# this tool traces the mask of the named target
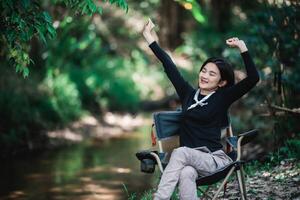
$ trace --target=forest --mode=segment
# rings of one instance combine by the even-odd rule
[[[259,129],[259,136],[245,148],[249,166],[246,170],[249,174],[249,199],[296,199],[300,197],[297,187],[300,181],[300,66],[300,2],[296,0],[256,0],[248,1],[226,0],[140,0],[50,0],[43,1],[29,0],[1,0],[0,59],[0,157],[6,164],[0,167],[1,181],[0,198],[21,199],[150,199],[158,178],[142,175],[139,171],[139,165],[134,152],[151,146],[150,135],[153,112],[164,110],[174,110],[180,106],[178,97],[163,70],[161,64],[152,53],[142,34],[143,27],[150,17],[156,25],[157,39],[161,47],[171,55],[183,77],[193,85],[197,86],[199,69],[206,59],[213,56],[221,56],[232,62],[237,83],[246,76],[243,63],[239,52],[226,46],[225,39],[236,36],[244,40],[259,72],[260,81],[253,90],[233,104],[230,110],[230,118],[234,133],[238,134],[251,129]],[[265,182],[271,184],[262,191],[254,187]],[[253,180],[256,176],[261,176],[263,180]],[[149,183],[143,183],[144,178],[149,178]],[[175,192],[173,199],[179,199]],[[284,190],[280,185],[287,185]],[[84,191],[76,192],[84,187]],[[275,193],[274,188],[280,188]]]

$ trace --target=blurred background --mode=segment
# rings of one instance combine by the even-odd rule
[[[255,159],[262,162],[267,159],[277,162],[285,158],[300,158],[300,142],[299,138],[300,126],[300,50],[299,46],[300,22],[300,3],[296,0],[255,0],[249,1],[219,0],[114,0],[106,1],[80,0],[76,1],[60,0],[37,1],[33,0],[2,0],[0,4],[1,11],[0,64],[0,153],[1,160],[0,171],[0,199],[126,199],[135,197],[155,187],[158,175],[144,175],[139,170],[139,163],[135,156],[136,151],[151,148],[150,135],[153,111],[162,110],[175,110],[179,105],[175,91],[164,73],[161,65],[151,52],[141,33],[143,27],[149,17],[155,22],[160,45],[171,54],[183,76],[192,84],[196,86],[200,65],[210,56],[223,56],[234,65],[237,81],[245,77],[244,65],[237,50],[226,48],[225,39],[236,36],[245,41],[259,71],[261,80],[253,90],[233,105],[230,111],[233,130],[235,134],[255,128],[260,130],[260,135],[247,151],[249,159]]]

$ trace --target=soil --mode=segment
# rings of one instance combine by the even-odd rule
[[[290,199],[295,200],[300,200],[300,165],[299,160],[293,159],[289,159],[279,162],[281,163],[267,170],[263,170],[257,169],[257,171],[251,175],[246,175],[247,199],[254,200],[286,200]],[[227,184],[227,189],[224,197],[222,191],[219,199],[233,200],[234,199],[241,199],[237,180],[233,180]],[[209,193],[212,195],[218,189],[216,188]]]

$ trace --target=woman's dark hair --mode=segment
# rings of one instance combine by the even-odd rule
[[[216,64],[220,72],[221,78],[221,80],[226,80],[227,82],[227,84],[223,87],[228,87],[234,85],[235,81],[234,72],[232,67],[225,59],[221,58],[211,57],[213,58],[208,58],[202,65],[200,69],[201,72],[203,68],[209,62]]]

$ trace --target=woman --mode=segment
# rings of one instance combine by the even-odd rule
[[[158,59],[162,62],[165,72],[172,83],[180,99],[182,106],[182,115],[180,127],[180,147],[173,151],[169,162],[163,173],[159,184],[158,189],[154,195],[154,200],[166,200],[170,198],[178,182],[179,188],[180,199],[191,200],[197,199],[195,179],[200,175],[206,175],[232,162],[232,160],[223,152],[221,142],[221,130],[228,121],[227,116],[228,109],[232,103],[241,97],[254,87],[259,80],[259,76],[257,71],[244,42],[234,37],[225,41],[231,47],[239,49],[245,65],[247,73],[247,77],[238,83],[234,85],[234,73],[231,65],[221,58],[211,58],[204,62],[200,69],[198,87],[195,89],[183,79],[171,59],[158,45],[152,32],[154,25],[150,19],[149,19],[143,30],[143,34],[151,49]]]

